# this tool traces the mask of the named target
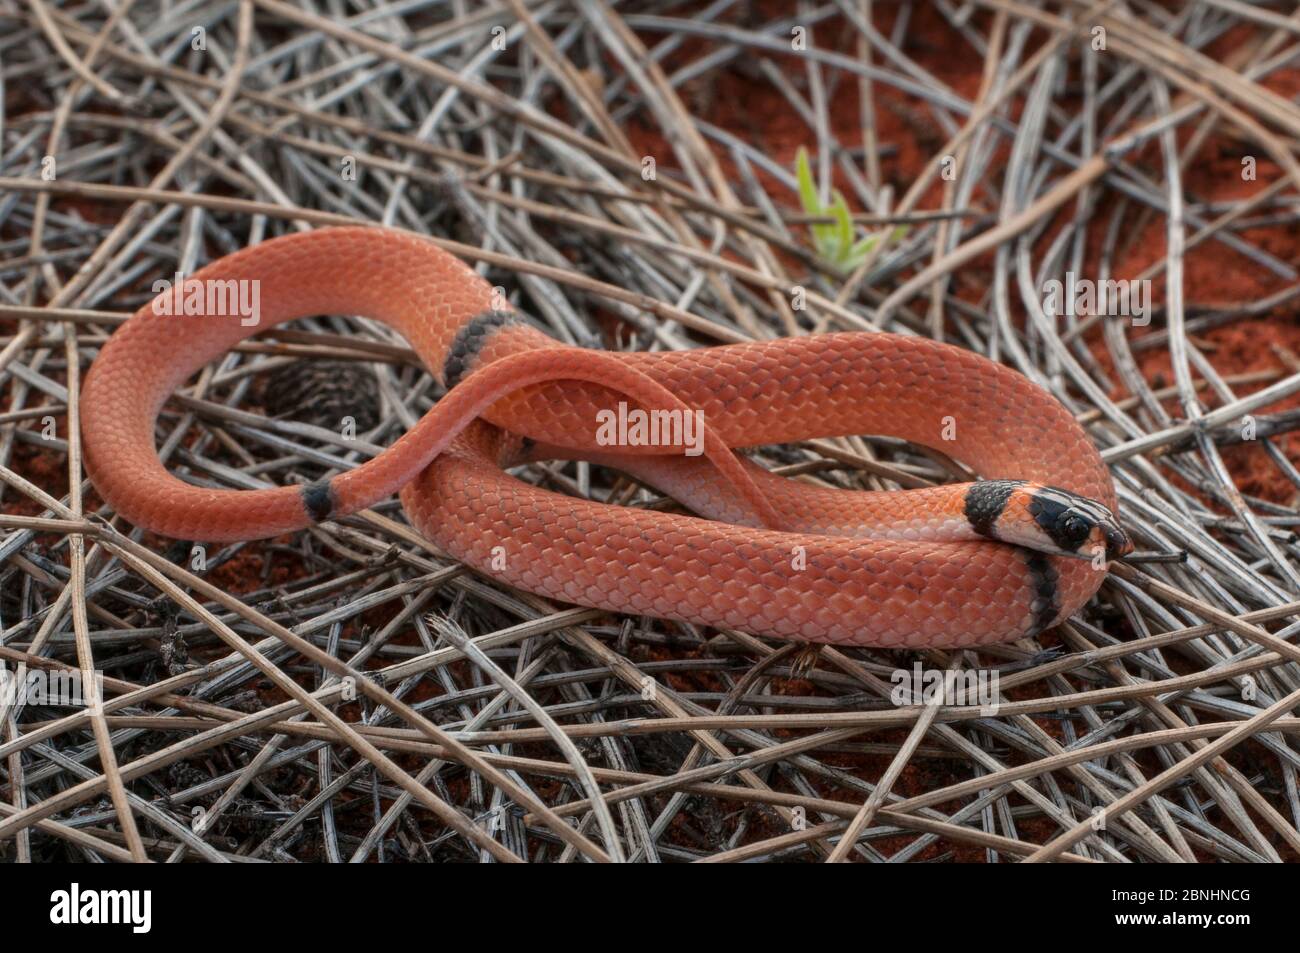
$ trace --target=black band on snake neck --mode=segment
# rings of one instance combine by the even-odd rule
[[[1023,481],[1003,480],[978,481],[971,485],[966,494],[964,506],[965,516],[972,527],[978,534],[994,539],[998,538],[994,526],[1001,515],[1010,497],[1016,488],[1023,485]]]
[[[1019,549],[1025,559],[1029,574],[1031,609],[1033,613],[1033,621],[1027,636],[1037,635],[1052,624],[1060,610],[1058,595],[1059,575],[1050,557],[1041,552],[1025,549]]]
[[[474,360],[492,334],[501,328],[522,323],[515,313],[503,311],[486,311],[476,316],[458,329],[445,358],[443,370],[444,386],[449,389],[455,386],[472,368]]]

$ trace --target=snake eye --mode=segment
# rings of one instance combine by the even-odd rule
[[[1072,512],[1068,512],[1062,517],[1058,528],[1059,540],[1066,548],[1075,549],[1087,539],[1091,531],[1091,523],[1079,514]]]

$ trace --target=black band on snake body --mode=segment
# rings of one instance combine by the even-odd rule
[[[334,494],[331,487],[329,479],[324,479],[302,486],[301,496],[305,510],[314,522],[321,522],[328,518],[334,510],[335,504]]]
[[[451,389],[471,370],[474,360],[493,333],[504,327],[523,323],[514,312],[490,310],[477,315],[458,329],[448,350],[443,369],[443,381],[446,388]]]

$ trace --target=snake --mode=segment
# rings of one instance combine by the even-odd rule
[[[780,639],[890,649],[961,648],[1036,636],[1074,614],[1097,593],[1111,563],[1133,549],[1117,517],[1116,487],[1097,449],[1069,410],[1027,376],[970,350],[915,334],[840,331],[658,351],[608,351],[560,342],[457,256],[414,232],[346,225],[271,238],[219,258],[160,293],[115,329],[92,362],[79,397],[81,436],[86,472],[102,501],[137,528],[174,539],[219,543],[276,537],[360,512],[398,494],[408,521],[437,551],[509,586],[556,602]],[[390,447],[326,478],[251,489],[217,485],[221,476],[179,478],[164,466],[154,441],[158,417],[172,393],[247,337],[288,321],[322,315],[367,317],[397,331],[440,385],[438,399]],[[755,463],[750,448],[861,435],[891,437],[959,460],[976,480],[880,490],[847,489],[773,472]],[[522,466],[548,460],[583,460],[617,469],[663,495],[663,505],[618,505],[533,485]],[[239,287],[257,288],[255,316],[231,305]]]

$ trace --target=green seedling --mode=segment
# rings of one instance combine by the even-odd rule
[[[814,223],[810,225],[814,247],[821,258],[841,271],[850,272],[855,271],[888,233],[890,240],[897,240],[907,233],[907,226],[898,226],[889,233],[882,231],[857,238],[857,231],[844,196],[837,190],[832,190],[832,200],[830,205],[823,203],[820,190],[814,180],[807,149],[800,146],[796,162],[796,171],[799,195],[805,214],[817,218],[830,217],[834,221],[827,223]]]

